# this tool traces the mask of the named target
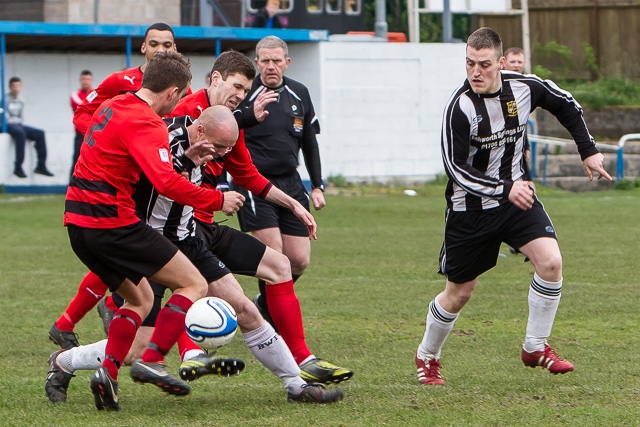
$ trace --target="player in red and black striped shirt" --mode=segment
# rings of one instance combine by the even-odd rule
[[[132,367],[138,371],[135,380],[153,382],[173,394],[188,394],[189,388],[168,374],[164,366],[164,356],[182,333],[185,314],[193,302],[207,294],[207,282],[186,257],[164,237],[152,230],[137,217],[132,197],[135,185],[142,172],[159,192],[180,202],[204,209],[220,210],[231,215],[242,205],[242,197],[230,195],[225,198],[220,192],[195,186],[173,170],[166,127],[161,117],[171,111],[188,88],[191,77],[188,63],[176,52],[160,52],[149,61],[141,89],[134,94],[126,94],[105,102],[94,115],[67,193],[64,218],[74,253],[113,291],[118,291],[127,301],[116,313],[109,329],[109,336],[103,363],[90,382],[97,409],[120,410],[117,395],[117,375],[142,320],[149,313],[153,300],[153,293],[147,280],[149,278],[170,288],[174,293],[159,314],[151,341],[140,362]]]
[[[141,50],[145,57],[145,61],[141,66],[127,69],[113,73],[104,79],[96,89],[89,93],[82,103],[75,108],[73,121],[77,132],[84,135],[88,129],[93,115],[103,102],[116,96],[140,90],[142,84],[143,74],[149,62],[156,52],[171,51],[176,51],[173,29],[166,23],[155,23],[147,28]],[[78,345],[77,339],[74,333],[75,324],[81,320],[105,295],[107,288],[94,273],[90,272],[85,275],[78,287],[78,291],[63,313],[53,324],[49,331],[49,338],[63,348],[67,349]],[[113,309],[118,308],[112,305]]]

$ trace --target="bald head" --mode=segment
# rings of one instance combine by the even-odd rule
[[[239,136],[238,126],[235,118],[230,109],[221,105],[217,105],[205,109],[197,120],[192,125],[204,127],[204,134],[208,141],[217,145],[222,145],[229,148],[233,147]]]

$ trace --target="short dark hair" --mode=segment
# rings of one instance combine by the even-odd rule
[[[524,54],[524,52],[522,48],[516,47],[512,47],[507,49],[504,51],[504,56],[506,57],[511,54],[516,55]]]
[[[14,76],[10,78],[8,84],[9,82],[9,86],[10,85],[16,82],[21,82],[21,79],[19,77],[15,76]]]
[[[250,80],[255,79],[256,71],[254,65],[244,54],[233,50],[229,50],[220,54],[214,63],[210,75],[215,71],[219,72],[223,80],[226,80],[228,76],[238,73],[246,77]]]
[[[467,40],[467,46],[477,50],[484,49],[493,49],[498,51],[498,56],[499,58],[503,56],[503,47],[502,42],[498,33],[492,29],[487,27],[482,27],[472,33]]]
[[[145,32],[144,38],[145,42],[148,35],[148,34],[151,30],[166,31],[170,31],[172,35],[175,39],[175,35],[173,30],[171,26],[167,24],[162,22],[158,22],[153,24],[147,28]]]
[[[84,70],[82,70],[80,74],[82,76],[87,75],[91,75],[92,77],[92,72],[90,70],[86,69]]]
[[[155,93],[159,93],[170,87],[175,86],[181,91],[187,88],[191,81],[192,77],[190,69],[190,63],[179,53],[172,51],[162,51],[156,53],[151,59],[148,64],[143,75],[142,87]]]

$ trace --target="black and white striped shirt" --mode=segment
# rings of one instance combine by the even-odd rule
[[[523,75],[511,72],[501,72],[501,90],[492,94],[475,94],[467,81],[454,92],[445,109],[443,120],[441,149],[445,169],[449,179],[446,191],[447,206],[455,211],[470,211],[491,209],[508,202],[508,196],[514,181],[522,179],[524,171],[524,138],[529,114],[539,106],[554,114],[560,123],[569,131],[577,145],[582,159],[598,153],[594,139],[589,133],[583,118],[582,109],[569,92],[563,90],[550,81],[544,81],[534,75]]]
[[[193,217],[193,207],[182,205],[169,198],[158,193],[146,178],[138,182],[135,197],[139,217],[146,219],[147,224],[173,242],[181,241],[187,237],[195,236],[195,223]],[[184,155],[185,150],[190,146],[190,142],[187,127],[194,121],[188,116],[177,117],[164,119],[169,133],[169,145],[175,169],[187,173],[191,182],[199,186],[202,181],[202,172],[200,167],[181,166],[181,161],[189,161]]]

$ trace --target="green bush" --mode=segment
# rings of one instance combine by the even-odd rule
[[[572,51],[566,46],[558,43],[554,40],[543,45],[535,42],[534,49],[535,54],[541,63],[534,66],[532,72],[543,79],[550,79],[564,89],[572,93],[575,99],[584,107],[589,107],[597,110],[609,106],[640,106],[640,86],[624,78],[604,79],[600,78],[600,71],[593,47],[587,43],[583,43],[583,52],[585,64],[591,76],[591,80],[583,80],[571,79],[567,76],[575,74],[576,66],[572,59]]]
[[[597,110],[609,106],[640,106],[640,86],[627,79],[617,78],[619,79],[602,79],[591,82],[582,80],[568,81],[555,81],[559,86],[572,93],[575,99],[584,107],[589,107]]]
[[[328,183],[329,183],[338,188],[344,188],[348,186],[348,183],[346,179],[343,175],[340,174],[335,176],[331,176],[327,178]]]

